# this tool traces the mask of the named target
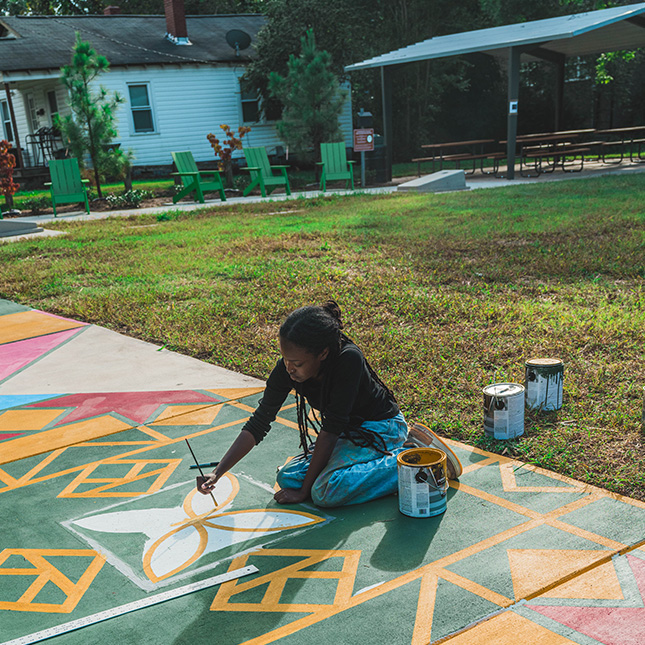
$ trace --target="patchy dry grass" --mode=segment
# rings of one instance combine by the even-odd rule
[[[645,174],[429,196],[392,195],[317,198],[286,203],[219,207],[201,215],[168,214],[86,223],[56,223],[69,235],[0,246],[0,295],[48,311],[102,325],[238,371],[265,378],[276,357],[278,324],[292,308],[333,297],[342,304],[349,332],[397,394],[406,415],[435,427],[440,433],[645,500],[645,441],[640,425],[645,379],[644,355],[645,307]],[[525,436],[505,443],[483,436],[482,387],[496,381],[524,381],[524,361],[535,356],[557,356],[565,362],[564,408],[556,414],[527,415]]]

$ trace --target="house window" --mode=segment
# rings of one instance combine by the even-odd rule
[[[40,126],[39,118],[37,112],[37,108],[35,98],[31,93],[26,96],[27,109],[27,113],[29,124],[30,130],[32,133],[36,133]]]
[[[57,99],[55,90],[47,91],[47,99],[49,107],[50,115],[53,124],[54,115],[58,114],[58,110]]]
[[[2,138],[10,142],[13,142],[13,131],[11,122],[10,113],[7,101],[0,101],[0,119],[2,124],[1,127],[0,134]]]
[[[135,133],[149,133],[155,131],[152,108],[150,97],[150,93],[148,84],[128,85],[134,128]]]
[[[247,83],[240,80],[240,91],[242,111],[242,120],[246,123],[254,123],[260,121],[260,95],[258,90]]]

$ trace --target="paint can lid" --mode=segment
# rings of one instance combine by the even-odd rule
[[[512,396],[524,393],[525,389],[521,384],[513,383],[499,383],[486,386],[483,391],[485,395],[498,397],[503,396]]]
[[[562,365],[562,361],[560,359],[552,358],[533,358],[526,361],[526,366],[541,367],[545,367]]]

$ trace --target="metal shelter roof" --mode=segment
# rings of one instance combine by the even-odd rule
[[[635,4],[583,13],[435,37],[346,67],[345,71],[382,67],[436,58],[480,52],[507,58],[510,48],[522,47],[524,60],[540,60],[556,56],[574,56],[645,47],[645,3]]]

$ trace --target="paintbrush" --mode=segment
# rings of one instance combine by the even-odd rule
[[[198,468],[202,478],[206,481],[207,477],[204,474],[198,461],[187,439],[185,439],[186,444],[187,444],[193,458],[195,462],[197,468]],[[209,493],[213,501],[216,509],[218,504],[211,490],[211,492]]]

